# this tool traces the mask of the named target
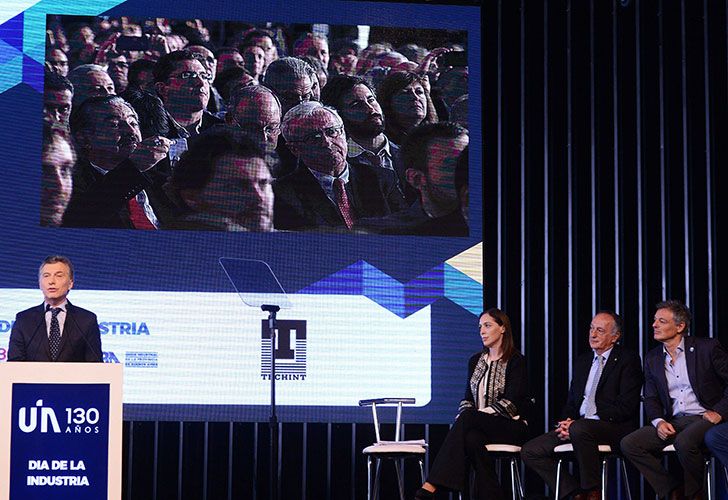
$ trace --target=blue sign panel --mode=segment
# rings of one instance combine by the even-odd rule
[[[45,500],[51,498],[58,500],[98,500],[108,497],[109,384],[45,384],[15,383],[12,390],[12,419],[10,469],[10,500]]]

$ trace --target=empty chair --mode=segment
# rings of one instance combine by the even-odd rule
[[[376,442],[365,448],[362,453],[367,457],[367,499],[372,500],[377,498],[379,491],[380,469],[381,461],[385,459],[393,460],[397,475],[400,499],[404,500],[404,460],[409,458],[416,459],[419,465],[421,480],[425,481],[424,462],[427,445],[424,440],[412,440],[404,441],[400,440],[401,432],[401,419],[403,405],[416,403],[415,398],[381,398],[358,401],[360,406],[371,406],[375,430]],[[377,406],[396,405],[397,409],[394,441],[388,441],[382,440],[380,430],[380,421],[377,410]],[[373,460],[375,465],[374,477],[372,477],[372,464]]]

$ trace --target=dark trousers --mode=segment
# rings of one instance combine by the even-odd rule
[[[649,425],[641,428],[625,437],[621,443],[621,448],[624,455],[641,473],[660,497],[667,497],[671,491],[680,485],[679,480],[662,466],[662,450],[666,445],[674,444],[678,458],[683,468],[685,496],[691,496],[703,491],[703,454],[701,448],[706,431],[714,425],[700,416],[685,416],[671,419],[670,422],[677,432],[676,436],[663,441],[657,434],[656,427]]]
[[[508,444],[521,445],[528,437],[528,426],[522,422],[469,409],[460,415],[449,432],[432,465],[427,481],[436,486],[458,491],[463,491],[468,480],[471,465],[475,468],[476,486],[479,499],[500,499],[505,497],[499,484],[492,460],[485,448],[485,444]]]
[[[558,460],[552,450],[557,446],[569,442],[573,445],[575,458],[579,469],[579,481],[564,468],[560,471],[562,475],[559,494],[560,499],[576,493],[579,489],[588,490],[599,489],[601,480],[600,471],[600,461],[598,449],[598,444],[610,444],[614,451],[619,451],[619,441],[634,428],[626,424],[587,419],[574,420],[569,428],[570,440],[565,442],[560,440],[555,431],[544,434],[524,444],[521,452],[524,463],[538,474],[548,485],[551,491],[555,491]]]
[[[716,458],[720,461],[722,466],[728,467],[728,423],[723,423],[709,429],[705,435],[705,441],[706,445]]]

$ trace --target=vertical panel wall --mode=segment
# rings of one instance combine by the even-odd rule
[[[498,305],[509,313],[530,365],[532,391],[542,411],[537,427],[544,430],[558,417],[571,375],[571,359],[588,349],[587,335],[590,318],[598,309],[613,308],[625,317],[625,344],[643,354],[655,345],[650,333],[655,303],[666,298],[682,299],[693,309],[693,335],[727,338],[728,272],[720,257],[726,254],[725,239],[728,179],[726,75],[728,64],[726,26],[728,3],[724,0],[500,0],[485,3],[484,32],[495,34],[485,48],[485,250],[486,306]]]
[[[484,3],[485,73],[485,184],[484,221],[486,306],[498,305],[510,314],[518,341],[528,358],[532,392],[540,409],[534,428],[542,431],[558,416],[571,376],[571,359],[587,350],[588,321],[597,309],[612,307],[625,317],[625,344],[643,354],[654,345],[650,327],[655,303],[664,298],[679,298],[689,303],[694,315],[693,334],[725,338],[728,306],[727,267],[724,263],[728,181],[728,71],[727,0],[489,0]],[[126,422],[125,427],[125,499],[267,498],[268,424],[229,423]],[[364,498],[366,469],[359,451],[374,439],[369,425],[333,424],[286,424],[282,426],[282,493],[286,498],[335,499]],[[447,431],[447,426],[412,426],[413,435],[426,435],[435,455]],[[385,487],[394,492],[393,471],[384,470]],[[527,476],[530,492],[540,487],[531,474]],[[418,482],[408,471],[408,486]]]

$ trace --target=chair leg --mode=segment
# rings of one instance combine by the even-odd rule
[[[713,494],[712,496],[714,486],[713,481],[712,464],[712,460],[713,459],[709,458],[705,460],[705,464],[707,484],[707,500],[713,500]]]
[[[367,458],[367,500],[372,500],[372,473],[371,469],[372,463],[372,459],[370,455],[368,455]]]
[[[402,460],[394,460],[394,463],[396,471],[398,486],[400,496],[400,500],[405,500],[404,495],[403,472],[403,467]]]
[[[607,482],[607,477],[608,469],[607,471],[608,462],[606,457],[602,457],[601,476],[601,498],[606,500],[607,496],[606,495],[608,483]]]
[[[561,470],[563,462],[564,461],[560,458],[557,464],[556,479],[556,484],[555,499],[559,499],[560,488]]]
[[[519,492],[520,498],[523,499],[525,498],[525,494],[523,484],[521,477],[520,468],[518,463],[516,460],[515,473],[516,471],[517,484]]]
[[[381,460],[378,458],[376,458],[375,467],[375,474],[373,490],[373,500],[377,499],[379,495],[380,483],[380,470]]]
[[[619,463],[620,461],[623,477],[623,481],[625,486],[627,497],[628,500],[632,500],[631,494],[631,490],[627,473],[626,465],[626,461],[622,458],[618,458]]]
[[[726,486],[727,489],[728,487],[728,468],[727,466],[723,466],[724,477]]]
[[[517,468],[516,459],[512,456],[509,460],[510,468],[511,482],[512,496],[512,500],[517,500],[517,492],[520,493],[521,486],[520,483],[520,479],[518,475]]]

